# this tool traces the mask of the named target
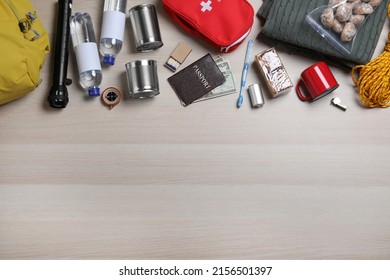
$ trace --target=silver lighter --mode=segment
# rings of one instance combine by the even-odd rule
[[[265,102],[264,103],[264,99],[261,87],[259,84],[253,84],[248,87],[248,92],[250,97],[251,103],[253,108],[259,108],[263,106]]]

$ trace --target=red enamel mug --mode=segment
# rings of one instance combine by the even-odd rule
[[[296,91],[298,96],[301,101],[315,101],[321,98],[335,90],[339,85],[327,64],[324,62],[319,62],[305,69],[301,74],[301,78],[296,86]],[[302,82],[306,89],[305,94],[302,93],[301,88]]]

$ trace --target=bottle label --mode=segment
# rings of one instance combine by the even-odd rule
[[[87,71],[94,70],[101,70],[101,65],[97,45],[96,43],[83,43],[74,47],[79,73],[80,74]]]
[[[126,16],[124,13],[116,11],[105,11],[103,14],[103,20],[101,34],[101,38],[111,38],[123,41],[124,33],[125,28]]]

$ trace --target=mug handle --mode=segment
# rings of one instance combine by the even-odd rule
[[[309,98],[302,94],[300,87],[302,82],[302,80],[299,80],[299,81],[296,86],[296,91],[298,96],[301,101],[309,101]]]

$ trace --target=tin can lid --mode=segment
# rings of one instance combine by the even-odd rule
[[[157,61],[156,60],[140,59],[142,60],[137,60],[129,62],[125,65],[126,67],[126,69],[132,68],[136,68],[146,66],[152,66],[157,65]]]
[[[144,10],[151,9],[155,9],[155,6],[152,4],[139,4],[141,5],[137,5],[133,7],[128,11],[131,12],[135,12],[140,11],[146,9]]]

